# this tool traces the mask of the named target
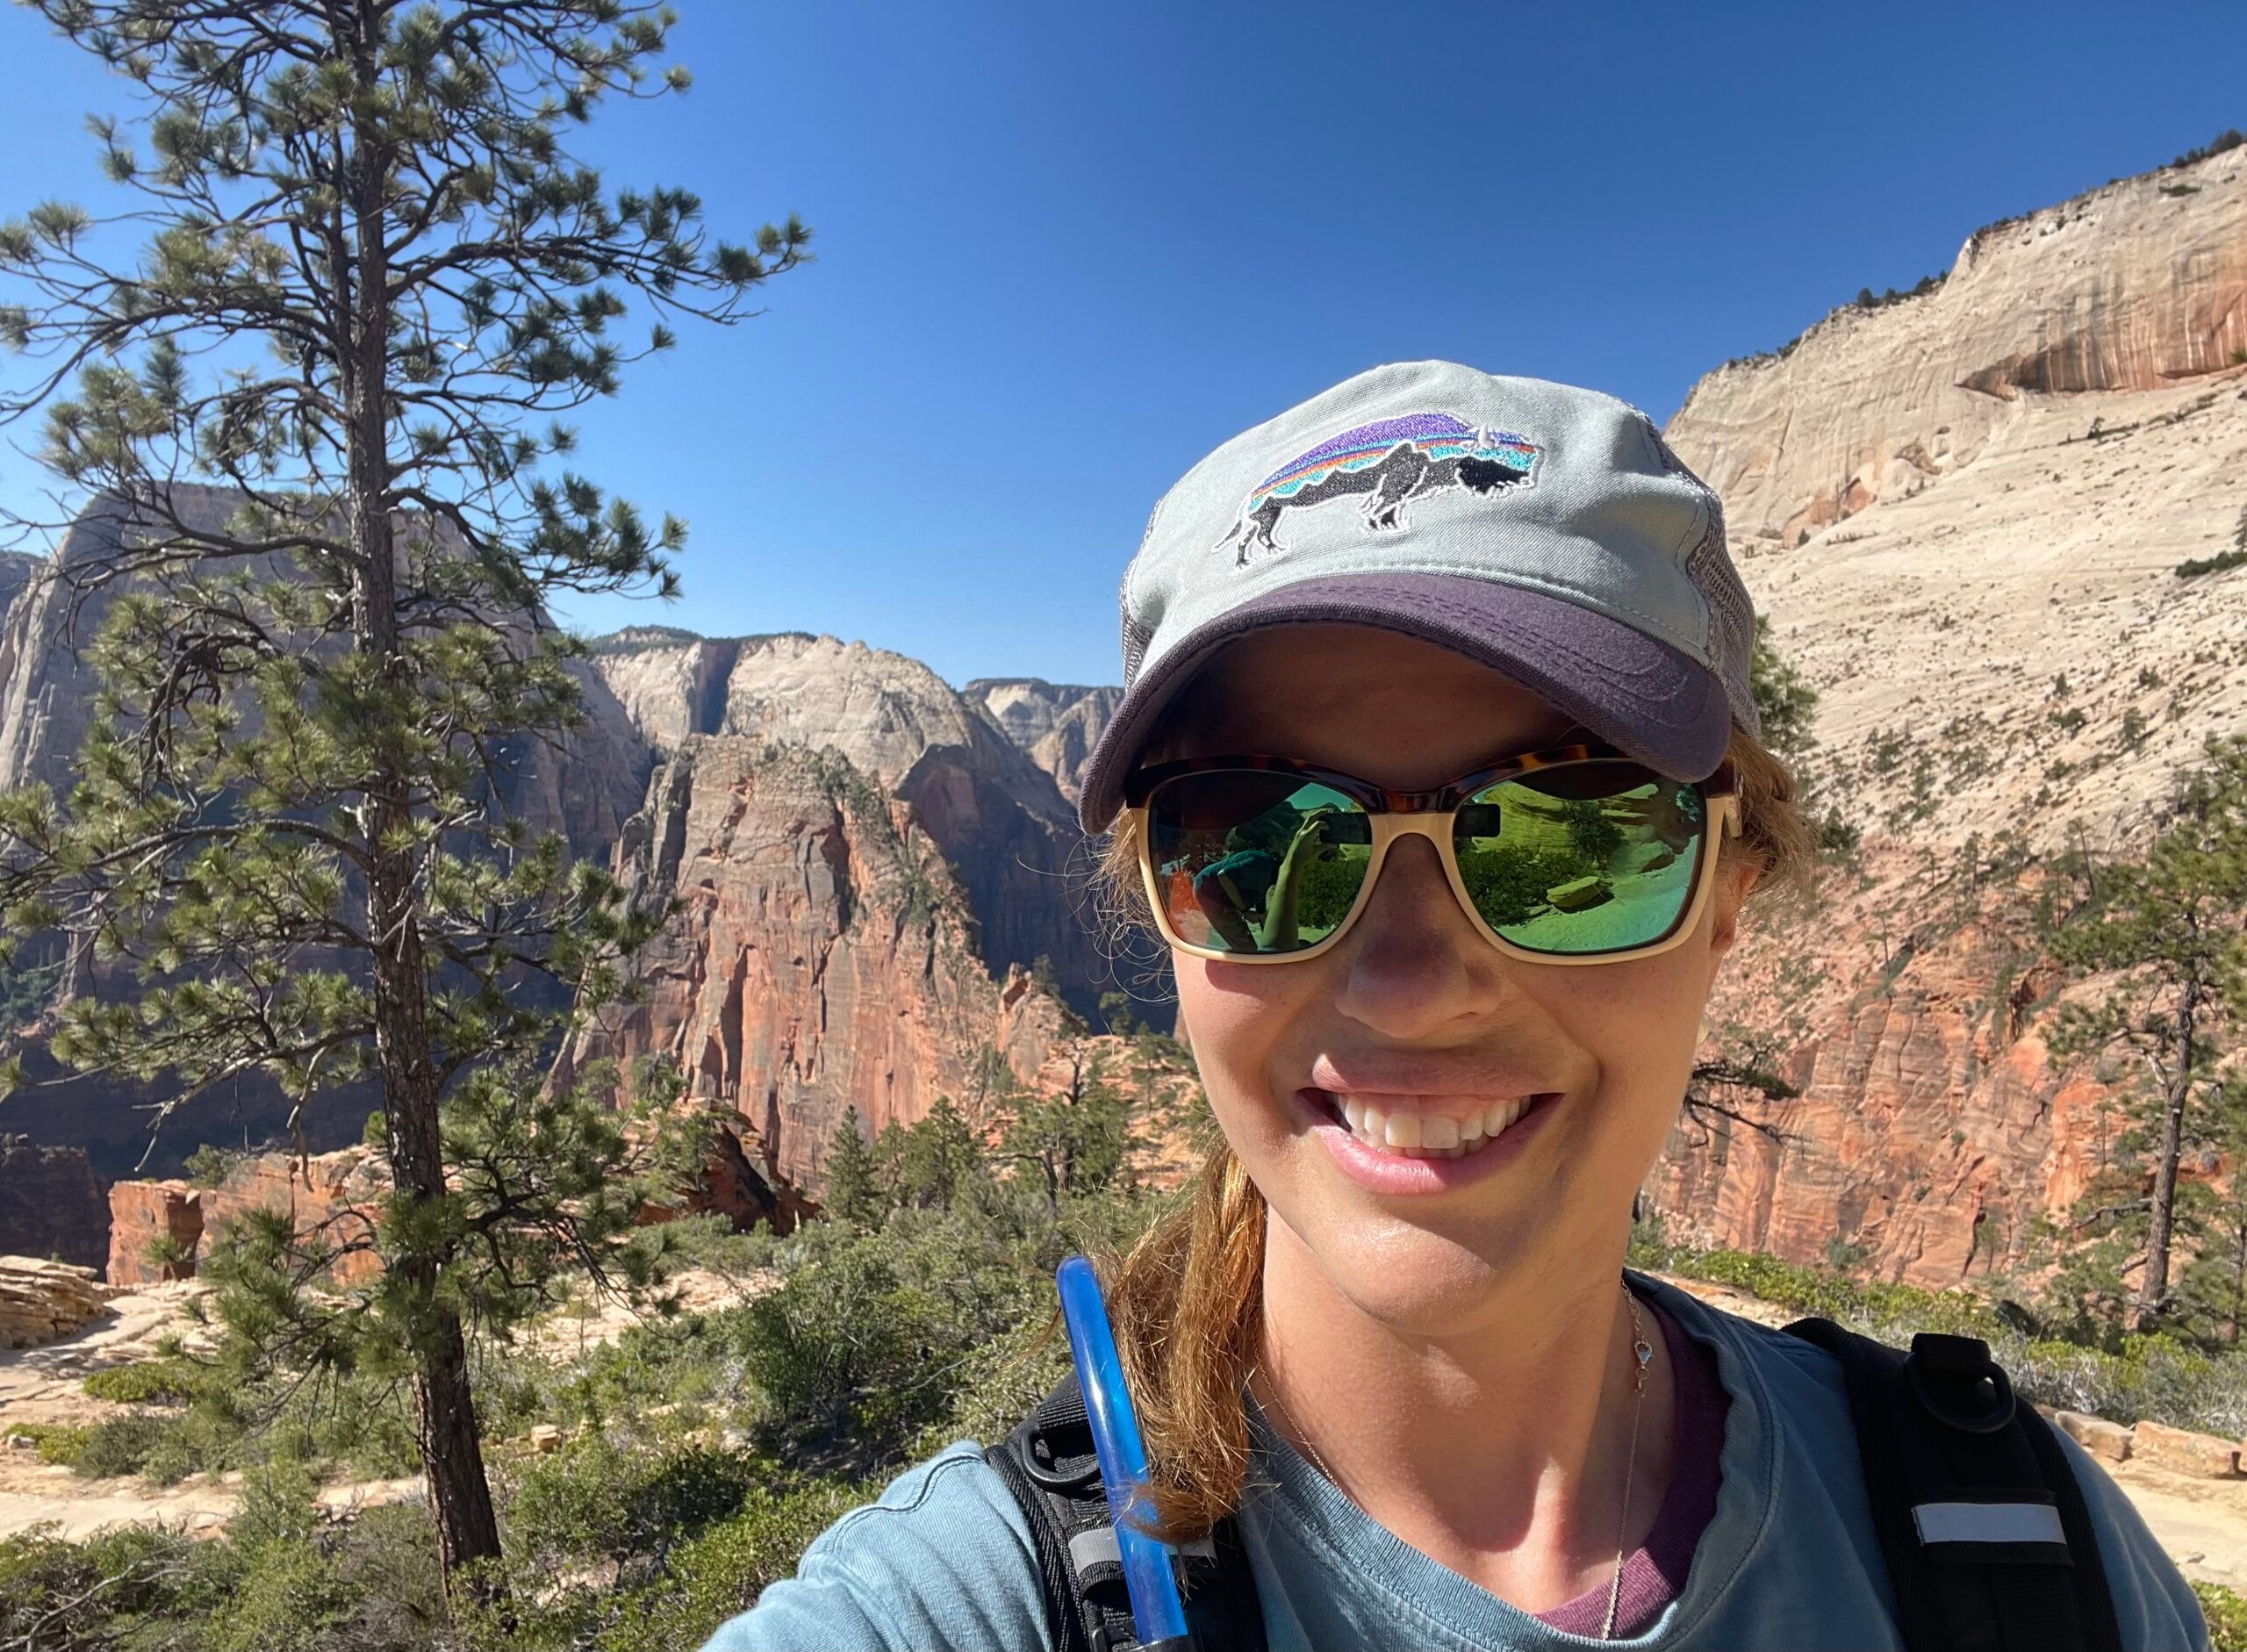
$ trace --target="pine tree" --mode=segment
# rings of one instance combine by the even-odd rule
[[[74,795],[13,794],[0,816],[9,934],[54,930],[142,976],[140,1002],[72,1004],[54,1047],[75,1067],[176,1081],[180,1095],[261,1073],[305,1106],[354,1080],[378,1085],[396,1198],[384,1220],[385,1306],[411,1354],[418,1429],[446,1573],[499,1552],[456,1301],[447,1275],[464,1239],[451,1215],[441,1110],[470,1074],[530,1059],[555,1033],[554,1001],[614,990],[614,960],[661,916],[626,911],[607,879],[528,830],[506,803],[512,775],[578,726],[580,644],[553,629],[543,604],[557,593],[676,592],[671,557],[685,538],[564,468],[576,437],[555,415],[617,390],[622,368],[674,342],[666,317],[736,320],[757,285],[803,259],[807,232],[793,218],[743,248],[709,236],[696,197],[678,188],[610,190],[565,144],[603,100],[684,90],[683,69],[657,69],[670,12],[607,0],[32,0],[58,32],[129,81],[146,148],[117,120],[93,121],[108,177],[138,198],[110,222],[52,201],[0,227],[0,337],[32,364],[27,385],[0,397],[0,423],[45,413],[41,458],[109,524],[109,549],[58,570],[75,607],[98,590],[113,599],[94,654],[105,684]],[[619,331],[631,298],[656,316],[636,344]]]
[[[926,1117],[907,1127],[894,1124],[881,1134],[875,1147],[878,1162],[902,1204],[911,1207],[950,1210],[966,1200],[984,1182],[986,1168],[977,1136],[966,1116],[950,1096],[939,1095]]]
[[[1128,1098],[1107,1078],[1104,1059],[1095,1055],[1088,1061],[1081,1045],[1075,1052],[1069,1088],[1057,1095],[1023,1096],[1002,1140],[999,1157],[1028,1166],[1037,1173],[1049,1210],[1058,1211],[1062,1195],[1093,1192],[1114,1184],[1124,1172],[1131,1142]]]
[[[887,1204],[875,1154],[865,1140],[858,1112],[854,1106],[847,1108],[829,1139],[826,1162],[825,1207],[829,1216],[863,1230],[879,1225]]]
[[[2096,855],[2078,843],[2055,862],[2056,880],[2046,895],[2052,953],[2080,972],[2114,974],[2103,996],[2093,1003],[2064,1006],[2049,1044],[2055,1055],[2121,1056],[2129,1118],[2115,1172],[2091,1189],[2073,1230],[2093,1239],[2124,1237],[2143,1265],[2128,1311],[2131,1330],[2150,1330],[2177,1309],[2171,1276],[2179,1232],[2179,1171],[2186,1149],[2215,1122],[2205,1115],[2221,1087],[2220,1062],[2247,1002],[2247,940],[2241,932],[2247,905],[2247,737],[2208,738],[2203,765],[2182,777],[2165,808],[2143,811],[2148,842],[2142,859]]]

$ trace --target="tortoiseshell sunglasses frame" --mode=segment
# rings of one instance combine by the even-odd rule
[[[1528,963],[1581,966],[1614,963],[1660,955],[1695,932],[1714,881],[1723,837],[1741,835],[1741,826],[1736,772],[1728,758],[1705,780],[1676,782],[1693,786],[1703,799],[1705,812],[1691,898],[1669,932],[1637,946],[1587,953],[1540,952],[1506,940],[1475,909],[1458,864],[1454,839],[1454,815],[1473,796],[1492,786],[1541,770],[1596,761],[1626,761],[1659,776],[1651,766],[1608,744],[1579,743],[1517,754],[1472,772],[1430,792],[1399,792],[1344,772],[1267,754],[1234,754],[1178,759],[1142,768],[1125,777],[1124,794],[1151,912],[1166,944],[1188,955],[1228,963],[1265,966],[1309,961],[1328,951],[1348,933],[1369,901],[1391,844],[1415,832],[1433,842],[1455,898],[1478,932],[1502,954]],[[1177,933],[1160,894],[1149,818],[1151,796],[1163,783],[1185,775],[1221,771],[1268,772],[1297,777],[1341,793],[1368,810],[1372,844],[1364,878],[1351,909],[1325,937],[1298,950],[1262,954],[1226,951],[1191,943]]]

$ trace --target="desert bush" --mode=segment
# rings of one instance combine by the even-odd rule
[[[185,1404],[200,1387],[197,1373],[183,1361],[160,1358],[103,1368],[90,1374],[83,1382],[83,1391],[92,1398],[127,1404]]]
[[[559,1453],[535,1461],[515,1485],[506,1505],[512,1554],[537,1570],[551,1572],[575,1562],[600,1559],[659,1563],[671,1545],[738,1511],[760,1479],[772,1477],[777,1468],[740,1451],[702,1444],[632,1443],[599,1434],[571,1440]]]
[[[2209,1631],[2212,1652],[2247,1652],[2247,1598],[2218,1584],[2194,1582],[2191,1585],[2200,1603]]]
[[[173,1612],[191,1579],[200,1546],[174,1528],[151,1525],[118,1527],[75,1542],[55,1537],[53,1526],[38,1526],[0,1539],[0,1646],[56,1649],[118,1646],[123,1631],[160,1623]],[[186,1643],[153,1635],[138,1643],[155,1650]]]

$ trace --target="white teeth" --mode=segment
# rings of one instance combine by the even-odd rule
[[[1477,1152],[1519,1120],[1536,1098],[1526,1096],[1502,1101],[1463,1118],[1410,1111],[1388,1114],[1352,1096],[1334,1096],[1334,1102],[1353,1136],[1367,1146],[1397,1155],[1433,1159],[1457,1159]]]

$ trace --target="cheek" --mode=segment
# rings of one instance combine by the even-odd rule
[[[1542,998],[1556,1023],[1596,1059],[1600,1070],[1605,1124],[1619,1113],[1630,1120],[1629,1138],[1652,1137],[1659,1146],[1683,1097],[1698,1048],[1707,1001],[1705,951],[1688,944],[1654,959],[1564,972],[1574,978]]]
[[[1315,964],[1274,966],[1245,966],[1174,954],[1181,1020],[1217,1118],[1238,1147],[1248,1138],[1277,1131],[1281,1113],[1271,1094],[1270,1076],[1278,1059],[1318,1018],[1310,1011],[1317,1001],[1315,977],[1321,973]]]

